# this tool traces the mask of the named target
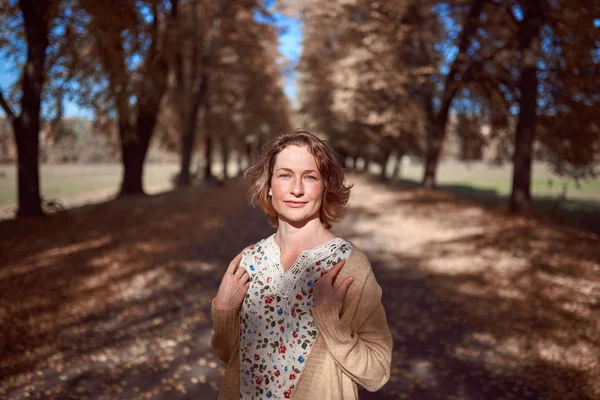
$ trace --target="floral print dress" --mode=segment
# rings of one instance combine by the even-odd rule
[[[251,281],[240,312],[240,399],[289,399],[301,374],[317,335],[317,327],[310,312],[313,301],[313,287],[316,281],[340,261],[347,259],[351,250],[351,244],[340,238],[335,238],[320,246],[302,251],[288,271],[283,271],[280,250],[273,235],[244,250],[241,266],[248,271]]]

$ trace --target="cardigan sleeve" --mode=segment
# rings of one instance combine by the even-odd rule
[[[211,310],[211,312],[213,323],[213,335],[211,341],[211,346],[215,351],[218,357],[224,362],[228,362],[239,341],[240,332],[239,334],[240,327],[239,316],[241,305],[232,309],[221,310],[216,307],[213,299]]]
[[[211,346],[219,358],[223,361],[227,363],[240,340],[240,312],[242,304],[230,309],[222,310],[216,307],[214,299],[211,306],[211,313],[213,324],[213,335],[211,341]],[[242,251],[243,256],[237,268],[246,268],[245,256],[247,248]]]
[[[393,340],[388,327],[384,308],[381,301],[381,290],[371,270],[369,272],[360,294],[356,311],[354,318],[359,318],[358,328],[354,330],[346,323],[340,319],[340,312],[342,308],[342,302],[328,304],[312,308],[313,316],[322,335],[330,353],[339,367],[359,385],[371,392],[379,390],[389,379],[390,373]]]

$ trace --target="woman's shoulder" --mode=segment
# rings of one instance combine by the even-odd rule
[[[268,242],[272,239],[273,235],[271,235],[267,237],[259,240],[258,241],[248,245],[242,251],[243,254],[249,254],[258,252],[263,251],[268,244]]]
[[[367,256],[365,252],[353,243],[346,241],[347,245],[349,249],[349,255],[347,256],[345,264],[343,269],[350,275],[354,276],[355,279],[361,276],[365,277],[372,273],[371,265]]]
[[[370,304],[372,305],[380,301],[382,292],[381,288],[377,281],[370,262],[365,252],[353,243],[351,243],[352,249],[343,267],[340,272],[339,279],[342,280],[348,276],[353,277],[354,281],[346,294],[346,298],[345,302],[354,302],[361,301],[365,305]]]
[[[369,264],[367,256],[363,250],[355,244],[348,240],[341,238],[341,246],[348,254],[347,263],[350,262],[360,264]]]
[[[249,265],[258,262],[264,258],[266,259],[268,251],[269,242],[272,238],[272,235],[249,245],[242,250],[242,265]]]

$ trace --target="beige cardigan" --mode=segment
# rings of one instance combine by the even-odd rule
[[[325,400],[350,399],[358,399],[357,384],[370,391],[378,390],[389,380],[392,350],[392,340],[381,299],[382,292],[373,274],[369,261],[364,253],[353,245],[351,253],[335,281],[336,287],[348,276],[354,276],[354,282],[350,285],[343,302],[314,307],[310,310],[318,327],[318,333],[302,373],[292,395],[293,400],[306,400],[321,399]],[[239,314],[241,306],[228,310],[220,310],[215,307],[213,302],[212,309],[213,327],[214,331],[211,344],[216,353],[227,365],[218,399],[222,400],[239,399],[240,373],[239,348]]]

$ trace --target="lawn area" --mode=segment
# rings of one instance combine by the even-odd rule
[[[469,164],[452,161],[445,161],[439,167],[437,179],[440,186],[459,186],[470,187],[477,190],[494,191],[500,196],[509,196],[512,182],[512,167],[508,165],[498,167],[482,163],[473,163]],[[532,180],[532,194],[534,198],[551,197],[557,198],[561,196],[566,185],[566,200],[572,200],[595,201],[600,203],[600,179],[589,180],[581,183],[578,189],[574,181],[556,175],[544,164],[539,163],[534,165]],[[423,168],[421,164],[412,163],[403,166],[402,179],[418,182],[422,179]]]
[[[115,195],[119,187],[122,171],[121,164],[95,164],[91,165],[69,164],[59,164],[57,165],[42,165],[40,169],[41,193],[42,197],[47,200],[57,200],[64,205],[75,205],[92,201],[98,201]],[[148,193],[156,193],[172,188],[171,177],[178,172],[178,164],[146,164],[144,172],[144,187]],[[0,207],[14,207],[16,203],[16,170],[14,166],[2,165],[0,169]]]

